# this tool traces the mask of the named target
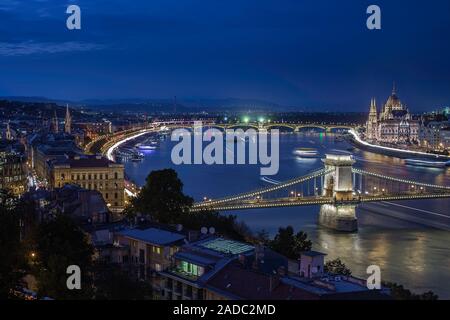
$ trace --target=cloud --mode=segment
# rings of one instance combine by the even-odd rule
[[[37,54],[53,54],[71,52],[81,52],[99,50],[103,49],[104,45],[92,43],[80,42],[66,42],[58,43],[25,41],[27,42],[14,43],[0,42],[0,56],[21,56]]]

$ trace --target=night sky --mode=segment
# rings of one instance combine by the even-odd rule
[[[0,0],[0,96],[42,96],[61,99],[171,98],[175,95],[181,98],[242,98],[257,99],[318,110],[346,110],[367,111],[371,96],[384,101],[390,93],[393,81],[397,83],[399,97],[414,111],[450,105],[450,0],[418,1],[244,0],[84,0],[77,1],[57,0]],[[80,5],[82,12],[82,31],[66,30],[66,6],[71,3]],[[371,31],[366,28],[366,7],[371,4],[380,5],[382,12],[382,30]]]

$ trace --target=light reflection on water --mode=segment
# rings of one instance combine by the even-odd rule
[[[450,298],[450,232],[437,230],[417,224],[382,215],[366,210],[358,209],[359,233],[348,234],[336,232],[317,225],[318,206],[309,207],[260,209],[232,213],[245,222],[255,231],[264,229],[273,235],[280,226],[292,225],[295,229],[307,231],[314,244],[314,249],[328,253],[328,259],[339,257],[352,269],[355,275],[364,277],[367,266],[373,264],[379,265],[382,271],[382,279],[401,283],[407,287],[419,291],[432,290],[444,298]],[[139,184],[143,184],[148,173],[152,170],[170,167],[175,169],[184,183],[186,193],[199,200],[205,196],[213,198],[246,191],[269,184],[260,179],[258,166],[238,165],[187,165],[175,166],[170,162],[171,142],[163,142],[156,151],[148,154],[142,163],[126,163],[127,174]],[[321,155],[338,150],[347,151],[350,146],[346,143],[334,141],[335,136],[292,134],[281,136],[280,153],[280,173],[268,178],[281,181],[300,176],[323,165],[319,159],[300,160],[291,152],[297,147],[315,147]],[[368,171],[442,185],[450,185],[450,169],[440,169],[405,166],[403,160],[357,150],[352,151],[357,161],[355,166]],[[404,206],[411,206],[449,216],[450,200],[428,200],[426,201],[410,201],[400,202]],[[421,213],[396,206],[395,210],[411,214],[419,214],[426,219],[435,220],[450,225],[450,219]],[[389,204],[380,204],[381,207],[389,207]]]

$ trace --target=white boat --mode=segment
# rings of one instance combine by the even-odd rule
[[[439,168],[443,168],[450,165],[450,161],[444,162],[446,161],[434,161],[427,159],[405,159],[405,163],[408,165],[418,166],[427,167]]]
[[[142,144],[140,143],[136,145],[136,149],[137,148],[141,150],[154,150],[158,147],[156,145],[152,144]]]
[[[301,157],[317,157],[319,154],[317,150],[318,149],[310,148],[296,148],[294,152],[295,154]]]

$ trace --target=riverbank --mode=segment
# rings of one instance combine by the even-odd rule
[[[450,160],[450,156],[434,154],[423,152],[407,150],[389,147],[371,144],[367,142],[362,140],[355,131],[349,130],[350,135],[348,137],[347,141],[356,147],[362,150],[369,151],[375,153],[400,158],[422,158],[433,160],[439,160],[448,161]]]

